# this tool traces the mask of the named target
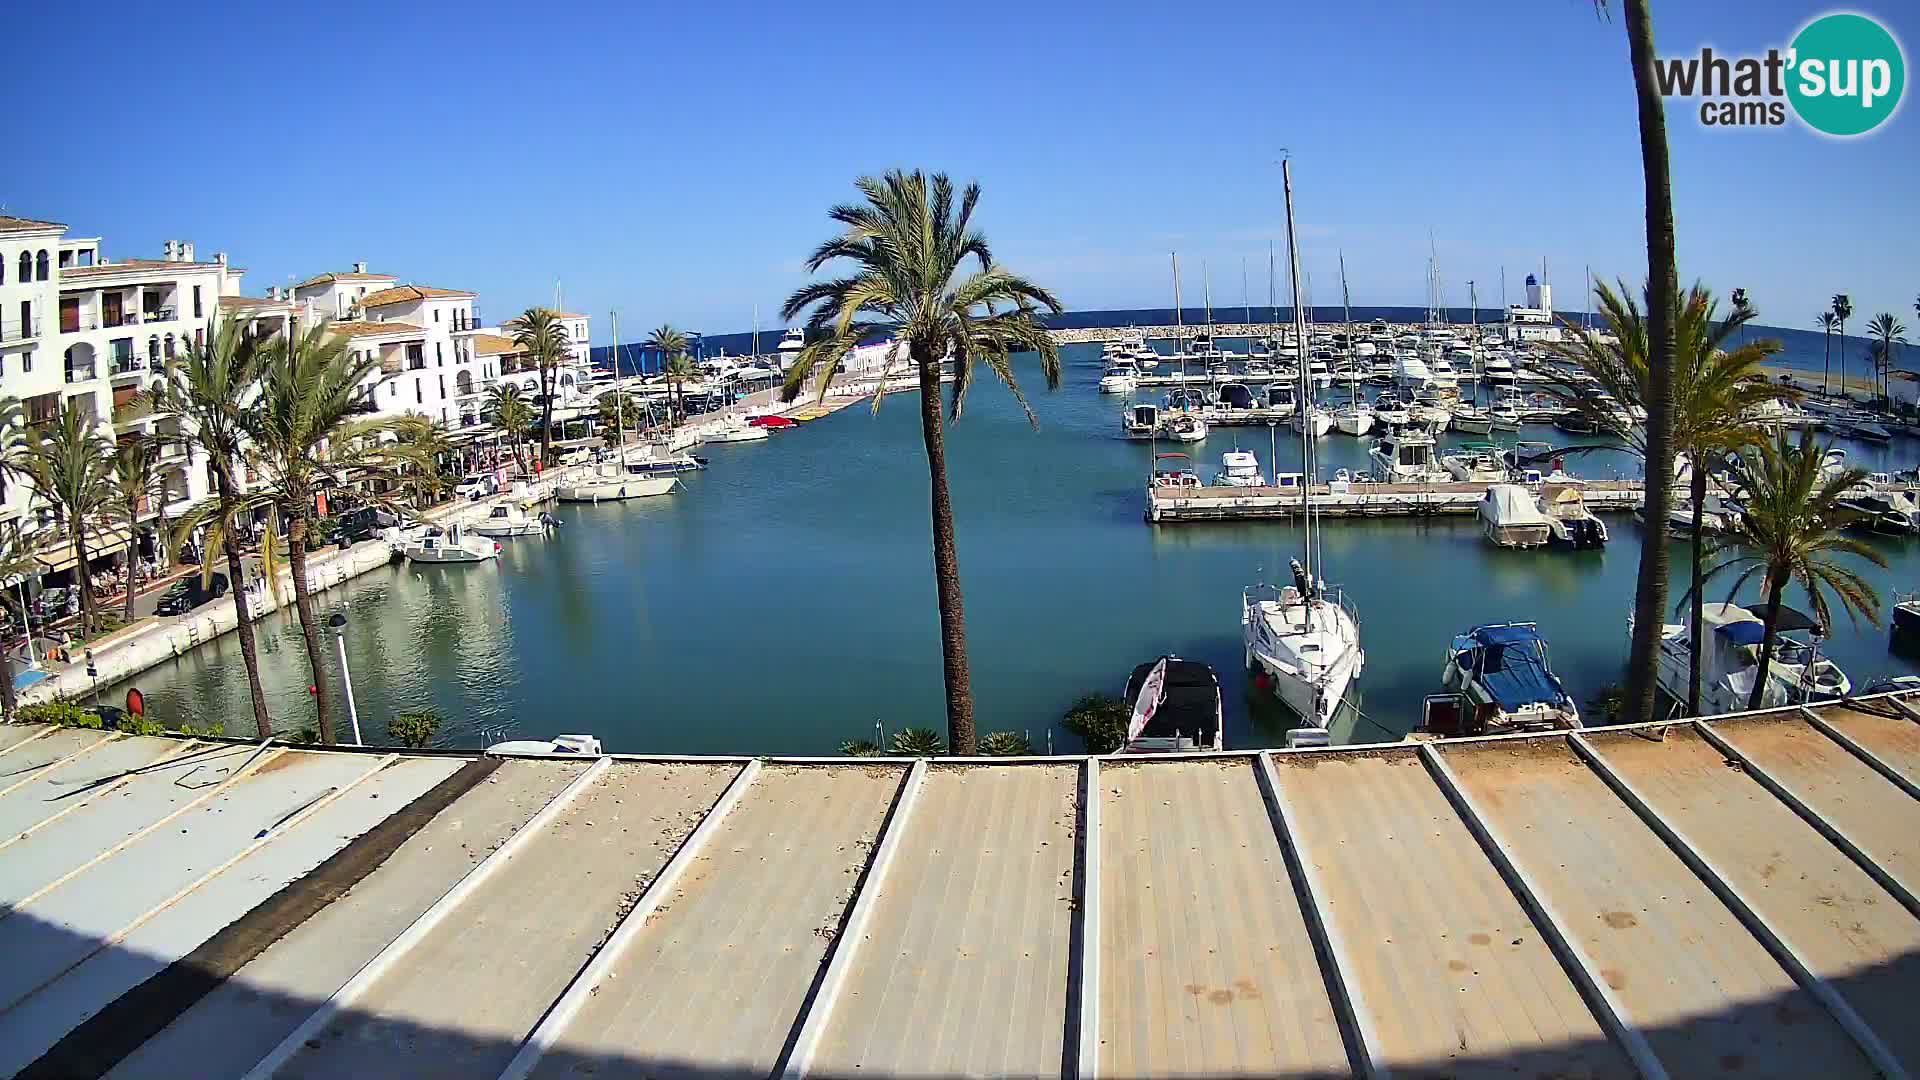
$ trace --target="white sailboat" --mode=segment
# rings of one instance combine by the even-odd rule
[[[1196,442],[1204,440],[1209,430],[1203,418],[1193,413],[1189,407],[1193,397],[1191,393],[1181,392],[1179,396],[1181,409],[1177,414],[1170,412],[1162,421],[1161,437],[1178,442]],[[1176,347],[1181,369],[1181,386],[1184,390],[1188,383],[1186,361],[1189,354],[1186,346],[1181,308],[1181,300],[1177,253],[1171,253],[1174,290],[1176,326]],[[1211,346],[1211,328],[1209,328],[1208,341]]]
[[[1342,252],[1340,260],[1343,306],[1343,334],[1348,344],[1347,371],[1350,384],[1350,402],[1333,413],[1333,424],[1343,433],[1357,437],[1366,435],[1374,426],[1375,416],[1359,392],[1359,370],[1356,365],[1350,311],[1350,296],[1344,271],[1344,256]]]
[[[1329,589],[1321,574],[1321,562],[1315,547],[1317,529],[1312,506],[1312,483],[1316,470],[1314,440],[1304,436],[1302,443],[1305,477],[1302,520],[1305,524],[1302,559],[1291,560],[1292,584],[1280,587],[1260,583],[1243,590],[1242,626],[1248,668],[1271,680],[1272,691],[1302,718],[1306,729],[1288,734],[1290,745],[1327,741],[1326,730],[1351,684],[1364,667],[1364,654],[1360,646],[1357,615],[1340,588]],[[1288,228],[1296,337],[1305,342],[1306,328],[1300,301],[1298,248],[1294,230],[1289,163],[1283,161],[1283,180]],[[1303,378],[1302,397],[1307,398],[1309,389]]]
[[[673,475],[634,475],[626,465],[627,452],[624,428],[624,393],[620,388],[620,347],[618,342],[617,313],[613,313],[614,351],[613,355],[616,402],[616,434],[620,447],[619,465],[603,464],[587,477],[557,485],[556,494],[560,501],[596,503],[662,495],[672,491],[679,483]]]

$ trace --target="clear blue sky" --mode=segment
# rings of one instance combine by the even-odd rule
[[[406,281],[478,290],[490,322],[552,297],[556,278],[604,343],[612,305],[629,340],[662,321],[713,333],[744,329],[804,280],[800,258],[830,231],[824,213],[859,173],[900,165],[945,170],[986,187],[980,217],[1003,261],[1053,287],[1076,309],[1168,304],[1167,251],[1179,249],[1191,304],[1208,260],[1218,306],[1238,305],[1243,256],[1261,302],[1267,240],[1280,237],[1279,147],[1291,149],[1313,300],[1338,302],[1335,251],[1344,250],[1356,304],[1422,304],[1429,228],[1455,305],[1473,277],[1488,307],[1546,257],[1562,309],[1578,308],[1583,264],[1599,275],[1644,276],[1641,171],[1623,28],[1596,20],[1589,0],[1520,0],[1468,6],[1409,0],[1330,5],[1233,2],[1215,9],[1101,3],[964,10],[950,5],[502,4],[171,5],[164,14],[105,18],[83,5],[28,5],[10,17],[10,167],[0,173],[0,204],[107,237],[111,257],[151,256],[175,236],[248,267],[248,292],[363,260]],[[1703,130],[1690,110],[1670,110],[1682,275],[1749,289],[1767,322],[1805,327],[1834,291],[1851,292],[1859,316],[1891,309],[1912,327],[1920,279],[1920,118],[1913,103],[1869,139],[1831,142],[1799,129]],[[1757,50],[1786,41],[1821,6],[1773,0],[1738,5],[1653,0],[1661,52]],[[1920,16],[1908,2],[1861,7],[1892,25],[1914,59]]]

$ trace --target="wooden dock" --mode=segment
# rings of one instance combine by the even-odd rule
[[[1391,483],[1322,484],[1312,487],[1315,512],[1330,517],[1411,517],[1474,513],[1489,485],[1483,481],[1421,484]],[[1291,519],[1301,514],[1304,499],[1298,488],[1252,487],[1149,487],[1146,518],[1150,523]],[[1580,487],[1588,509],[1597,512],[1623,512],[1639,508],[1645,499],[1642,481],[1589,481]]]

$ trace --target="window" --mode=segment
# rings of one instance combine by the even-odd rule
[[[22,354],[22,372],[31,372],[34,353],[31,349]]]
[[[19,335],[22,339],[32,336],[32,305],[30,300],[21,300],[19,306]]]
[[[203,345],[204,337],[204,328],[196,328],[194,334],[195,347],[198,348]]]
[[[18,257],[18,268],[17,281],[24,284],[32,281],[33,262],[31,253],[23,250]]]
[[[424,403],[423,384],[423,380],[417,376],[415,381],[416,391],[416,403]]]
[[[434,309],[432,314],[433,316],[433,321],[437,323],[440,321],[440,312],[438,309]]]
[[[436,363],[436,367],[444,366],[444,359],[442,343],[435,341]]]
[[[147,349],[149,364],[155,367],[159,366],[160,356],[160,340],[158,336],[151,336],[147,344]]]
[[[80,331],[79,298],[61,298],[59,311],[60,319],[60,328],[63,333],[74,333]]]
[[[5,262],[4,257],[0,257],[0,285],[5,285]]]
[[[202,287],[196,284],[193,288],[193,309],[195,319],[203,318],[202,293]]]
[[[170,360],[174,358],[176,354],[174,335],[169,334],[165,336],[164,345],[164,356]]]
[[[40,282],[49,280],[50,274],[50,259],[49,252],[45,249],[38,251],[37,262],[37,278]]]

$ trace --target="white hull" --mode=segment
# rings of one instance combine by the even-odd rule
[[[1374,417],[1370,410],[1352,410],[1339,412],[1335,417],[1335,424],[1341,432],[1354,436],[1364,436],[1372,430],[1374,423]]]
[[[1243,633],[1249,667],[1257,666],[1272,678],[1274,693],[1312,727],[1326,728],[1364,664],[1364,654],[1359,645],[1357,626],[1344,608],[1329,600],[1315,600],[1310,606],[1302,604],[1295,600],[1262,600],[1246,604],[1243,610]]]
[[[706,434],[703,441],[710,444],[741,443],[764,441],[770,437],[770,432],[765,428],[742,425]]]
[[[1207,437],[1208,428],[1205,422],[1197,417],[1188,416],[1167,422],[1160,431],[1160,437],[1172,442],[1201,442]]]
[[[439,544],[427,547],[418,542],[406,545],[400,551],[409,562],[442,564],[459,563],[475,563],[490,560],[498,556],[497,546],[492,540],[476,541],[470,540],[461,545]]]
[[[495,524],[484,522],[470,526],[469,531],[480,536],[495,538],[542,535],[546,529],[537,519],[510,524]]]
[[[558,497],[561,501],[594,503],[664,495],[673,490],[679,481],[671,476],[657,477],[636,477],[622,478],[598,478],[558,486]]]
[[[1098,388],[1100,393],[1107,394],[1125,394],[1133,392],[1136,388],[1136,380],[1130,376],[1103,376],[1099,381]]]
[[[1315,408],[1309,411],[1295,414],[1293,425],[1296,431],[1307,434],[1315,438],[1324,436],[1332,430],[1334,421],[1323,409]]]

